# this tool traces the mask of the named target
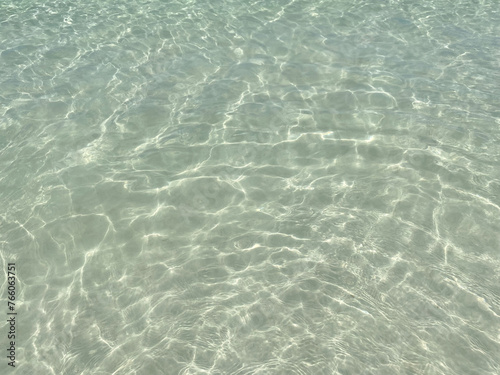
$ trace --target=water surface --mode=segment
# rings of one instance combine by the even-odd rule
[[[0,248],[2,265],[17,262],[17,365],[12,374],[116,375],[183,374],[343,374],[435,374],[492,375],[500,373],[500,108],[500,15],[496,0],[357,1],[48,1],[4,1],[0,6]],[[5,276],[2,304],[7,306]]]

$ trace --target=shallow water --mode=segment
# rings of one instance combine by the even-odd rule
[[[0,252],[2,264],[17,263],[17,310],[16,367],[7,369],[14,374],[145,374],[447,374],[500,374],[500,36],[500,16],[497,1],[254,1],[101,1],[45,2],[32,0],[0,3]],[[2,305],[7,313],[7,286],[2,272]],[[5,318],[1,342],[7,347]]]

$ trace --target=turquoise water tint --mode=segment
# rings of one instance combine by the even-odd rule
[[[500,6],[497,0],[306,0],[76,1],[7,0],[0,3],[0,250],[2,373],[20,375],[199,375],[369,375],[416,374],[435,375],[497,375],[500,371]],[[17,310],[16,368],[7,366],[7,262],[17,263]]]

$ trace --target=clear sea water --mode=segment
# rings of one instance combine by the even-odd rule
[[[496,0],[345,0],[75,1],[7,0],[0,3],[0,197],[1,373],[20,375],[194,375],[307,374],[376,375],[495,375],[500,373],[500,3]],[[16,368],[7,366],[7,262],[17,263],[17,310]]]

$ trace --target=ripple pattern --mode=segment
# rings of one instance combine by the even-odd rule
[[[15,261],[19,270],[17,365],[12,374],[108,375],[407,374],[500,374],[500,110],[500,15],[496,1],[446,0],[342,1],[168,1],[51,1],[25,0],[0,3],[0,264]]]

